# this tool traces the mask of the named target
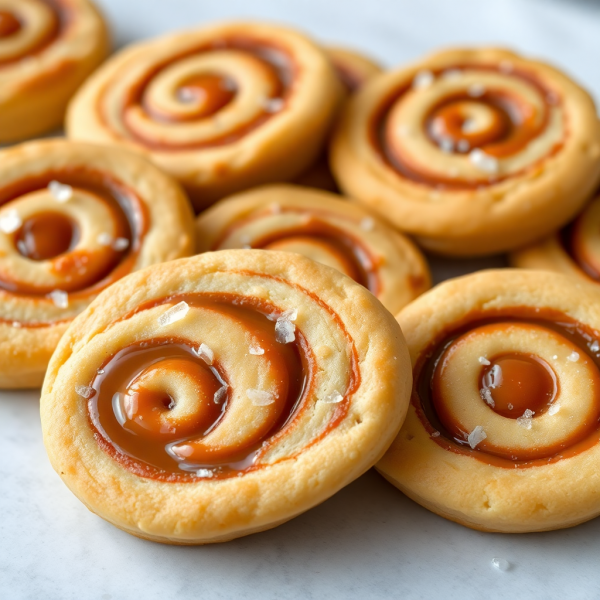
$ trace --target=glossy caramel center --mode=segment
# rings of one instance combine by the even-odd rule
[[[68,251],[75,244],[78,233],[76,224],[69,218],[59,213],[53,212],[45,212],[32,216],[24,221],[16,236],[16,245],[20,254],[27,258],[38,261],[52,259]]]
[[[0,10],[0,38],[4,38],[13,35],[19,31],[22,27],[21,23],[17,17],[11,12],[5,11]]]
[[[216,113],[232,101],[236,94],[235,85],[227,78],[212,74],[204,74],[193,78],[185,82],[178,90],[178,97],[182,102],[194,104],[199,107],[199,117],[207,117]]]

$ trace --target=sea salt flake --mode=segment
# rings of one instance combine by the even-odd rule
[[[457,148],[459,152],[464,153],[468,152],[470,148],[470,144],[467,140],[463,139],[460,139],[457,143]]]
[[[268,113],[273,114],[281,111],[284,107],[285,103],[282,98],[267,98],[262,102],[262,106],[264,110]]]
[[[487,366],[489,366],[491,363],[486,357],[482,356],[480,356],[478,360],[480,364]]]
[[[498,365],[494,365],[490,371],[485,374],[484,379],[486,387],[493,389],[500,387],[503,381],[502,368]]]
[[[567,355],[567,360],[571,362],[576,362],[578,361],[580,356],[578,352],[573,351],[568,357]]]
[[[214,352],[210,347],[203,343],[199,347],[195,352],[199,358],[201,358],[206,364],[211,365],[213,364],[214,356]]]
[[[477,445],[487,438],[487,435],[482,427],[478,425],[474,428],[472,432],[468,435],[467,440],[471,448],[475,449]]]
[[[499,167],[499,163],[497,159],[487,154],[480,149],[476,148],[471,151],[469,155],[470,161],[475,167],[488,174],[494,174],[498,173]]]
[[[101,375],[105,373],[105,370],[101,368],[100,368],[98,369],[97,370],[97,374]]]
[[[62,203],[66,202],[72,198],[73,194],[73,190],[71,186],[61,183],[57,181],[53,180],[48,185],[48,189],[55,200]]]
[[[276,341],[279,343],[285,344],[293,342],[295,339],[295,331],[296,327],[291,321],[283,319],[278,319],[275,325]]]
[[[480,391],[481,398],[491,407],[494,408],[495,406],[495,401],[494,401],[489,388],[481,388]]]
[[[14,232],[20,228],[22,224],[22,220],[16,210],[13,209],[8,211],[0,217],[0,230],[4,233],[9,234]]]
[[[213,399],[216,404],[221,404],[225,398],[227,394],[227,390],[229,386],[225,384],[216,391],[214,395]]]
[[[166,326],[171,324],[184,318],[187,314],[190,307],[184,300],[175,305],[170,308],[161,315],[159,316],[158,320],[159,326]]]
[[[275,395],[271,392],[262,390],[254,389],[247,389],[246,393],[253,405],[258,406],[266,406],[275,403]]]
[[[535,413],[529,409],[526,409],[522,416],[516,419],[517,423],[519,426],[529,430],[532,428],[532,418]]]
[[[548,414],[552,416],[559,412],[561,405],[559,401],[552,403],[548,409]]]
[[[103,232],[98,235],[96,239],[98,244],[102,246],[110,246],[113,242],[113,237],[107,232]]]
[[[553,360],[557,360],[558,358],[558,356],[557,355],[553,355]]]
[[[128,248],[130,243],[128,239],[127,238],[119,237],[120,238],[116,238],[112,244],[112,248],[116,251],[122,251]]]
[[[12,327],[15,328],[21,328],[23,324],[18,321],[13,321],[12,323]]]
[[[199,477],[206,478],[210,478],[214,475],[213,471],[203,468],[201,468],[196,470],[195,474]]]
[[[76,393],[80,396],[86,399],[89,399],[93,394],[95,390],[92,387],[83,385],[76,385],[75,388]]]
[[[469,85],[467,90],[467,94],[471,97],[480,97],[484,95],[486,91],[486,90],[485,86],[479,83],[474,83],[470,85]]]
[[[454,143],[452,139],[448,138],[443,138],[439,140],[439,147],[442,152],[447,153],[452,153],[454,150]]]
[[[505,572],[509,570],[510,568],[510,564],[506,559],[500,558],[496,558],[496,557],[491,560],[491,563],[492,567],[499,571]]]
[[[52,301],[55,306],[62,309],[66,309],[68,307],[69,303],[68,293],[64,291],[60,290],[54,290],[48,294],[48,298]]]
[[[277,321],[278,320],[285,320],[294,321],[297,319],[298,313],[297,309],[289,309],[285,311],[278,317]]]
[[[374,229],[375,223],[374,219],[370,217],[366,217],[361,220],[360,225],[361,228],[366,231],[371,231]]]
[[[417,73],[414,78],[412,83],[412,87],[416,89],[423,89],[428,87],[434,82],[435,78],[434,74],[428,70],[422,70]]]
[[[432,438],[435,438],[440,436],[441,435],[439,431],[434,431],[431,435]]]
[[[251,345],[249,348],[249,354],[258,356],[260,355],[264,355],[264,349],[257,344],[258,345]]]
[[[596,352],[600,351],[600,343],[596,340],[595,339],[591,345],[590,344],[590,349],[592,352]]]
[[[342,401],[343,397],[337,390],[333,390],[331,393],[324,397],[321,401],[322,402],[326,404],[336,404]]]

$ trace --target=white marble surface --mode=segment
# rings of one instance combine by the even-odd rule
[[[600,519],[560,532],[514,536],[474,532],[439,518],[411,502],[372,471],[322,505],[274,530],[217,546],[190,548],[167,547],[135,539],[91,515],[63,485],[47,463],[41,440],[36,392],[0,393],[0,598],[33,600],[218,599],[224,598],[297,599],[437,598],[469,600],[478,598],[600,599],[600,574],[597,557],[600,550]],[[389,65],[409,60],[437,46],[461,43],[505,44],[550,60],[567,69],[600,98],[600,4],[591,1],[527,0],[402,0],[335,1],[225,0],[210,3],[197,0],[99,0],[113,23],[117,45],[209,19],[229,17],[267,18],[296,24],[324,40],[357,45]],[[493,264],[502,264],[502,259],[457,263],[434,262],[437,279]],[[492,557],[506,558],[513,566],[505,574],[491,568]]]

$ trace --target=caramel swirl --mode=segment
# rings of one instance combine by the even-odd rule
[[[433,343],[422,355],[415,368],[415,384],[412,401],[419,417],[434,441],[448,451],[466,455],[491,465],[507,468],[525,468],[549,464],[577,454],[596,444],[600,437],[600,358],[598,341],[600,334],[558,312],[519,308],[473,314]]]
[[[560,236],[564,250],[583,273],[594,281],[600,282],[600,196],[593,200],[573,222],[561,232]]]
[[[128,345],[102,362],[87,392],[89,414],[99,445],[127,469],[141,476],[168,481],[194,481],[199,478],[228,477],[261,467],[261,461],[274,443],[293,431],[298,416],[310,409],[314,386],[315,357],[302,332],[296,329],[293,341],[281,339],[276,323],[288,318],[280,309],[265,302],[229,294],[198,293],[182,295],[148,303],[135,311],[135,315],[160,308],[185,305],[193,314],[194,340],[179,336],[154,337]],[[355,372],[350,378],[348,386],[336,400],[324,432],[336,425],[347,411],[348,398],[358,384]]]
[[[508,65],[462,64],[444,69],[415,73],[413,80],[393,92],[375,113],[372,122],[372,141],[383,159],[401,176],[414,182],[442,189],[457,190],[472,189],[493,184],[522,173],[556,152],[563,142],[566,132],[561,97],[533,73]]]
[[[146,207],[138,194],[106,173],[81,168],[50,171],[5,185],[0,191],[0,289],[9,294],[34,297],[46,296],[56,291],[69,294],[72,299],[85,298],[98,292],[132,270],[149,224]]]
[[[18,32],[22,26],[20,20],[12,13],[8,11],[0,10],[0,38],[3,38],[11,36]]]

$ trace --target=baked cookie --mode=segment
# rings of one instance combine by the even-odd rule
[[[0,153],[0,354],[0,388],[40,387],[51,354],[71,320],[86,307],[98,293],[129,272],[157,263],[193,254],[193,215],[190,205],[178,184],[142,158],[125,150],[57,140],[49,140],[16,146]]]
[[[295,252],[339,270],[367,288],[394,314],[409,302],[429,288],[431,283],[428,267],[424,257],[409,239],[396,232],[360,207],[349,203],[339,196],[316,190],[289,185],[272,185],[254,189],[221,201],[200,215],[196,222],[197,252],[237,248],[254,248]]]
[[[563,229],[549,237],[523,249],[516,251],[510,255],[510,262],[515,267],[559,272],[576,277],[580,280],[588,282],[600,282],[600,195],[593,200],[573,222]]]
[[[41,412],[45,446],[55,470],[89,509],[128,533],[147,539],[170,544],[199,544],[224,541],[278,525],[320,503],[368,469],[381,457],[402,423],[410,397],[411,371],[406,345],[396,321],[368,291],[337,271],[295,254],[254,250],[219,251],[154,267],[126,277],[105,292],[71,325],[53,356],[42,391]]]
[[[109,61],[87,81],[70,106],[67,121],[68,137],[103,143],[122,143],[145,153],[156,163],[183,183],[198,210],[227,195],[258,184],[293,179],[311,164],[321,150],[343,93],[342,88],[325,53],[311,41],[296,31],[273,25],[234,22],[214,25],[193,31],[179,32],[126,48]]]
[[[590,95],[557,69],[501,49],[457,49],[439,52],[405,68],[385,73],[371,80],[349,100],[333,139],[330,156],[333,173],[345,193],[379,212],[401,230],[416,236],[418,243],[437,253],[463,256],[488,254],[514,249],[554,231],[572,218],[589,198],[600,178],[600,123]]]
[[[397,318],[408,341],[413,367],[414,384],[412,402],[400,433],[376,468],[391,482],[411,498],[441,516],[478,530],[509,532],[545,531],[572,526],[600,515],[600,481],[596,476],[600,450],[600,289],[559,274],[531,271],[504,269],[477,273],[441,284],[402,310]]]
[[[363,85],[366,81],[382,71],[381,67],[373,60],[355,50],[339,47],[325,47],[325,51],[348,95],[352,94]],[[312,166],[295,180],[297,184],[333,192],[339,192],[338,187],[329,167],[328,154],[327,148]]]
[[[0,0],[0,143],[8,143],[41,134],[59,127],[62,123],[68,101],[87,76],[101,63],[108,53],[109,45],[107,30],[101,15],[89,0]]]

